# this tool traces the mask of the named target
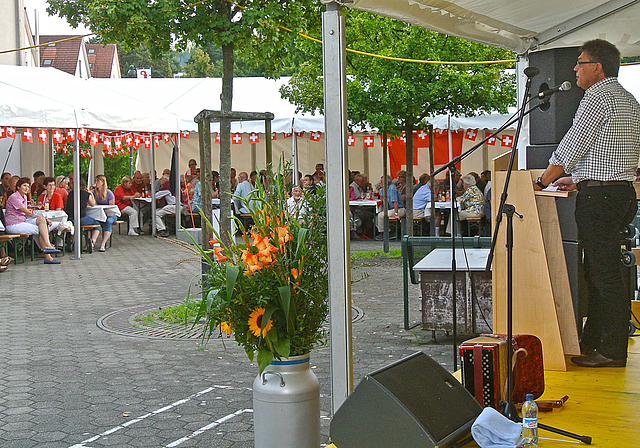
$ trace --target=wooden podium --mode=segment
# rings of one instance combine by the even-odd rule
[[[513,171],[511,176],[506,203],[514,205],[518,213],[524,216],[521,220],[516,214],[513,219],[513,328],[513,334],[534,334],[542,340],[544,369],[566,371],[565,355],[580,355],[580,350],[573,306],[555,199],[558,196],[568,196],[571,192],[534,192],[533,181],[543,170]],[[497,238],[493,262],[493,318],[494,332],[507,334],[507,269],[506,236],[507,219],[504,215]],[[495,219],[506,176],[506,170],[510,153],[494,158],[492,166],[492,222],[495,226]]]

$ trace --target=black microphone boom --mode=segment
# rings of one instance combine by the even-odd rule
[[[559,85],[549,89],[543,91],[539,93],[538,93],[537,97],[540,99],[544,99],[548,98],[558,91],[566,91],[570,90],[572,86],[570,82],[568,81],[564,81],[563,83]]]

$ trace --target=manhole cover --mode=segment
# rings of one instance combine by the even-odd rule
[[[201,339],[203,332],[203,324],[199,324],[195,326],[178,323],[170,323],[157,320],[147,323],[139,322],[136,318],[144,317],[152,313],[156,313],[161,309],[179,305],[183,303],[182,300],[154,305],[147,304],[115,311],[100,318],[97,322],[97,326],[106,331],[120,335],[154,339],[181,340],[188,340]],[[352,323],[360,320],[364,315],[363,311],[356,307],[352,306]],[[227,339],[226,337],[213,337],[209,339],[209,344],[213,341]],[[325,328],[329,327],[325,322]]]

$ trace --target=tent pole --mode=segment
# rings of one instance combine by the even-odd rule
[[[265,122],[266,156],[266,165],[269,166],[272,162],[272,144],[271,133],[272,135],[271,126],[271,120],[266,119]]]
[[[74,177],[73,182],[74,198],[74,221],[73,223],[75,228],[74,245],[74,256],[70,259],[75,260],[81,260],[82,231],[80,224],[80,166],[79,143],[78,138],[75,138],[73,146],[73,169]],[[77,128],[76,130],[76,136],[77,134]]]
[[[151,133],[151,171],[150,175],[151,181],[150,187],[151,193],[151,235],[155,237],[157,232],[156,231],[156,193],[155,188],[156,176],[155,153],[154,135]]]

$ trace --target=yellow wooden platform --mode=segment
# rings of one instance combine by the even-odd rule
[[[586,368],[575,366],[567,359],[568,371],[545,371],[545,393],[540,399],[557,400],[568,394],[569,399],[563,407],[552,411],[538,414],[540,423],[578,434],[591,436],[593,440],[591,446],[609,448],[640,447],[640,426],[638,419],[640,415],[640,337],[630,339],[629,348],[629,356],[626,368]],[[575,440],[540,429],[538,447],[573,447],[586,445]],[[398,447],[402,447],[401,430],[398,435]],[[471,448],[478,446],[474,441],[465,446]],[[328,448],[341,448],[330,444]]]

